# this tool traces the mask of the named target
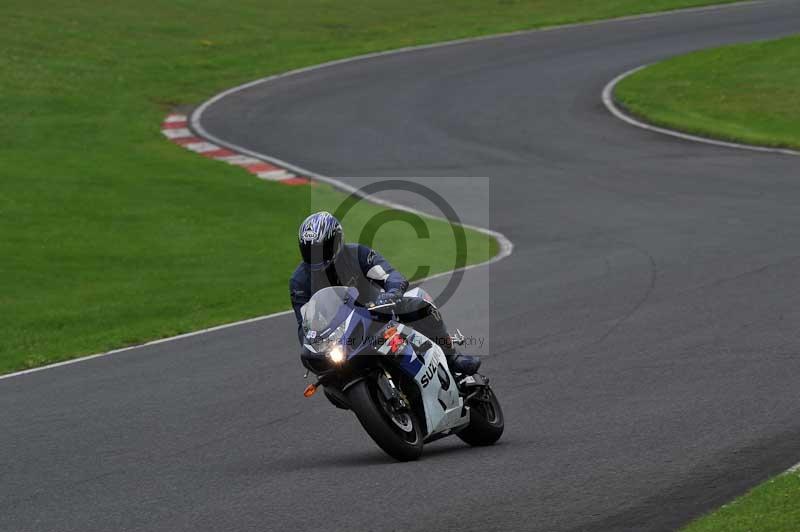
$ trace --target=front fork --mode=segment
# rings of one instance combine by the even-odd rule
[[[405,394],[396,385],[392,376],[385,368],[381,367],[378,371],[377,380],[378,387],[380,392],[386,400],[388,404],[397,409],[410,409],[410,404]]]

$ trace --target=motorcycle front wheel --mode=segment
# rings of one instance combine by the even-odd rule
[[[348,399],[351,407],[365,430],[381,449],[398,461],[411,461],[419,458],[423,448],[423,436],[421,427],[413,412],[407,409],[398,410],[391,407],[378,389],[376,383],[370,379],[364,379],[351,387],[347,392]]]

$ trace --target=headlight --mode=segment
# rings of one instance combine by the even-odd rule
[[[343,362],[346,357],[345,351],[340,342],[347,328],[347,323],[343,323],[323,339],[311,342],[309,344],[314,352],[322,354],[327,354],[330,360],[337,364]],[[333,356],[333,352],[338,350],[337,354]]]
[[[341,364],[345,359],[345,351],[341,345],[336,345],[328,352],[328,356],[331,361],[336,364]]]

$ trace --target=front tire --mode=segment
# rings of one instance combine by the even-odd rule
[[[388,411],[377,387],[375,382],[365,378],[351,387],[347,392],[348,399],[351,407],[365,430],[381,449],[398,461],[411,461],[419,458],[423,448],[423,437],[420,425],[413,412],[409,410],[402,412],[400,418],[394,420],[392,414]]]
[[[504,430],[504,416],[499,401],[490,387],[486,386],[483,391],[469,402],[470,410],[470,421],[468,426],[457,433],[459,439],[472,446],[487,446],[496,443],[502,435]]]

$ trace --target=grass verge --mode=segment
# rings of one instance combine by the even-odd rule
[[[714,3],[709,0],[526,0],[408,0],[402,3],[386,0],[253,0],[97,1],[40,3],[23,0],[5,0],[2,17],[8,31],[0,32],[0,319],[0,373],[30,367],[287,308],[286,279],[298,259],[292,235],[309,207],[309,191],[259,181],[240,170],[195,156],[165,141],[158,132],[162,117],[176,104],[196,103],[225,88],[269,74],[367,52],[455,38]],[[385,249],[389,259],[401,268],[411,267],[412,254],[436,250],[434,269],[446,269],[453,263],[443,239],[449,228],[432,223],[430,241],[418,241],[403,223],[380,231],[375,245],[404,242]],[[492,241],[471,232],[468,262],[482,261],[494,252]],[[355,216],[347,222],[349,234],[361,232]],[[367,220],[369,208],[364,206],[359,219]],[[329,190],[334,205],[342,197]]]
[[[757,487],[748,493],[722,508],[699,519],[683,529],[683,532],[796,532],[800,524],[800,473],[795,472],[781,475]]]
[[[615,97],[627,110],[651,123],[699,135],[770,147],[800,149],[800,35],[779,40],[731,46],[697,52],[671,59],[646,68],[622,81],[616,88]]]

